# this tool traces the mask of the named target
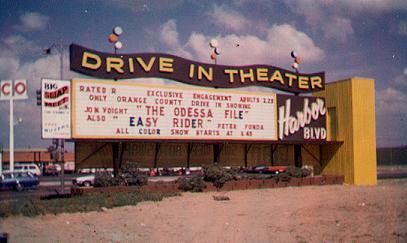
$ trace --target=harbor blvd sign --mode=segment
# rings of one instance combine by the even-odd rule
[[[327,139],[326,124],[326,114],[325,99],[316,97],[306,97],[283,95],[278,95],[277,99],[278,109],[278,122],[279,140],[286,141],[298,141],[302,140],[309,141],[323,141]]]

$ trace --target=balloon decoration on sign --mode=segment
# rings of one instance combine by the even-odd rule
[[[121,27],[117,26],[113,29],[113,33],[108,36],[108,41],[113,44],[115,49],[115,54],[117,51],[117,50],[122,48],[122,42],[118,40],[119,36],[123,33],[123,29]]]
[[[299,71],[299,65],[301,62],[301,61],[300,57],[296,54],[294,50],[292,51],[291,52],[291,57],[294,58],[294,63],[290,66],[298,73]]]
[[[220,54],[221,52],[219,48],[219,45],[216,39],[212,39],[211,41],[210,39],[209,45],[213,50],[212,54],[210,56],[211,59],[214,60],[215,64],[217,64],[217,58]]]

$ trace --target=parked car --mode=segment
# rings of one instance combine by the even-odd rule
[[[61,171],[61,165],[57,163],[52,163],[47,165],[46,164],[44,174],[51,175],[56,175],[60,173]],[[64,172],[67,173],[74,173],[75,169],[75,162],[71,161],[65,161],[64,166]]]
[[[77,186],[83,186],[88,187],[93,186],[93,185],[95,181],[95,174],[86,174],[88,175],[79,176],[73,179],[72,181],[72,185]]]
[[[82,168],[78,170],[78,173],[83,174],[93,174],[97,172],[105,172],[105,171],[109,172],[113,172],[113,168]]]
[[[28,163],[30,164],[16,164],[14,167],[14,171],[17,172],[29,172],[36,175],[36,176],[40,176],[41,175],[41,171],[37,164],[32,163]]]
[[[287,167],[285,166],[269,166],[265,167],[262,171],[262,173],[273,174],[278,174],[286,171]]]
[[[48,175],[57,175],[61,170],[61,166],[57,164],[50,164],[45,166],[45,171],[44,173]]]
[[[254,166],[252,167],[247,167],[243,169],[243,172],[248,173],[263,173],[263,172],[266,167],[267,166]]]
[[[36,188],[39,184],[39,180],[37,176],[29,172],[4,172],[0,177],[0,189],[3,190],[8,190],[13,189],[18,191],[22,191],[26,188]]]
[[[243,168],[243,172],[250,173],[257,173],[274,174],[278,174],[286,171],[287,167],[285,166],[266,166],[262,165],[260,166],[249,167],[244,169]]]

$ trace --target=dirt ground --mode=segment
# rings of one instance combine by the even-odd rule
[[[225,195],[229,197],[230,201],[215,201],[212,196],[224,194],[222,192],[200,193],[185,193],[181,196],[166,199],[160,202],[146,202],[133,206],[110,209],[104,212],[96,212],[39,216],[34,218],[14,217],[3,219],[0,223],[0,232],[9,232],[9,242],[407,242],[407,178],[398,180],[381,180],[378,186],[316,186],[238,191],[227,192]]]

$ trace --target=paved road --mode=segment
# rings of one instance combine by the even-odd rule
[[[59,176],[40,176],[40,186],[36,189],[27,189],[22,192],[10,191],[11,190],[5,191],[0,191],[0,200],[9,199],[33,198],[40,198],[49,195],[56,194],[61,191],[61,186],[60,188],[61,182]],[[65,187],[65,192],[69,192],[72,184],[72,179],[78,175],[67,174],[64,181]]]
[[[57,186],[61,184],[61,181],[59,176],[42,176],[38,179],[40,179],[40,185],[41,187],[46,186]],[[72,185],[72,179],[81,175],[73,174],[66,174],[64,177],[64,184],[69,186]]]

